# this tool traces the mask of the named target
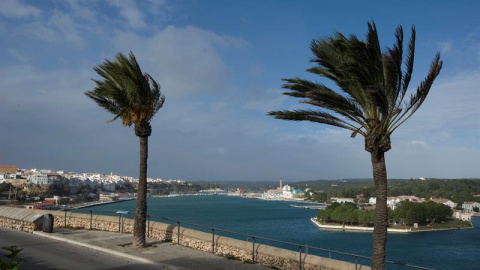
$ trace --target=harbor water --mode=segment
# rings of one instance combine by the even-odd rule
[[[148,198],[148,213],[152,220],[164,222],[161,217],[204,225],[221,229],[232,231],[315,247],[334,250],[366,256],[371,256],[372,238],[372,233],[320,231],[309,219],[317,215],[318,210],[288,207],[293,202],[279,201],[267,201],[226,196],[179,196],[177,197],[155,198]],[[473,218],[474,229],[426,232],[405,234],[389,234],[387,242],[387,260],[412,264],[437,269],[452,269],[456,270],[475,269],[480,269],[480,218]],[[132,217],[135,209],[135,200],[113,204],[96,206],[85,210],[101,211],[110,210],[120,210],[131,211],[127,217]],[[352,260],[352,258],[342,257],[334,254],[318,253],[321,255],[343,260]],[[275,245],[296,250],[293,246],[265,242],[265,244]],[[246,236],[227,235],[248,241]],[[310,248],[308,253],[315,253],[314,249]],[[404,269],[406,268],[388,267],[392,269]],[[116,214],[107,211],[103,214]],[[294,202],[297,206],[302,204]],[[199,229],[192,226],[185,226]]]

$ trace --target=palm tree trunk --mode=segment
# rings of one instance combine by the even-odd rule
[[[387,175],[385,163],[384,152],[376,150],[371,153],[371,158],[373,170],[373,175],[375,186],[376,198],[376,204],[374,221],[373,242],[372,269],[375,270],[383,270],[385,266],[385,255],[387,235],[387,220],[388,216],[387,207]]]
[[[133,247],[144,247],[146,243],[145,235],[146,233],[146,226],[147,204],[146,197],[147,199],[147,170],[148,148],[148,136],[139,136],[140,144],[140,159],[139,180],[137,192],[137,203],[134,224]]]

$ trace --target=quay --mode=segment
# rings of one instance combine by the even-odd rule
[[[67,205],[63,208],[71,209],[79,209],[84,208],[101,205],[116,203],[134,200],[137,198],[122,198],[114,201],[102,201],[88,202],[79,204],[71,205]],[[63,210],[65,209],[61,209]]]

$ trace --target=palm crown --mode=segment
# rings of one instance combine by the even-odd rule
[[[159,84],[147,73],[143,73],[132,52],[131,51],[128,58],[121,53],[117,53],[115,61],[109,61],[107,58],[104,63],[93,69],[104,79],[103,81],[92,79],[96,84],[94,90],[84,93],[89,97],[95,101],[98,105],[115,115],[110,121],[114,121],[120,117],[124,126],[130,126],[133,124],[141,126],[148,126],[147,129],[151,130],[149,123],[152,118],[164,104],[165,96],[161,93]]]
[[[404,61],[403,40],[403,30],[400,25],[395,32],[396,41],[392,48],[388,48],[382,53],[375,23],[369,23],[366,41],[361,41],[354,35],[347,37],[338,32],[331,38],[313,40],[310,47],[315,57],[310,61],[319,64],[306,71],[331,79],[344,93],[340,94],[322,84],[298,78],[284,79],[287,83],[282,86],[290,91],[283,94],[303,99],[299,102],[319,107],[324,110],[290,110],[268,112],[277,119],[300,121],[304,120],[326,124],[343,128],[352,131],[352,138],[361,133],[365,138],[366,151],[373,152],[378,145],[383,153],[390,149],[390,134],[413,114],[421,106],[442,66],[438,52],[431,64],[429,72],[425,79],[421,82],[414,94],[406,102],[407,90],[413,69],[415,46],[415,29],[412,25],[412,33]]]

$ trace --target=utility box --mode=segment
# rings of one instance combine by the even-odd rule
[[[42,230],[43,232],[52,233],[53,229],[54,217],[52,214],[48,214],[44,215],[43,223],[43,227]]]

